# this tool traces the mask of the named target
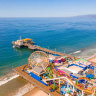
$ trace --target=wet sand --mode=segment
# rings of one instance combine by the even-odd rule
[[[27,96],[49,96],[47,94],[38,88],[34,87],[36,88],[34,88],[33,84],[30,83],[26,80],[21,77],[18,77],[14,79],[9,81],[4,84],[0,86],[0,96],[24,96],[22,95]],[[10,79],[9,78],[16,75],[16,73],[14,72],[8,74],[7,75],[1,76],[0,77],[0,81],[2,81],[6,79]]]
[[[30,83],[21,77],[18,77],[12,80],[7,83],[5,83],[5,84],[0,86],[0,96],[48,96],[48,94],[47,94],[38,88],[37,87],[33,88],[35,87]]]
[[[20,77],[18,77],[14,79],[5,84],[0,86],[0,96],[23,96],[19,94],[25,94],[25,90],[27,92],[31,89],[32,91],[33,85],[28,82],[24,79]],[[29,85],[30,88],[28,88]],[[27,87],[27,91],[26,89]]]
[[[24,96],[50,96],[48,94],[39,89],[40,88],[35,87],[34,89],[23,95]]]

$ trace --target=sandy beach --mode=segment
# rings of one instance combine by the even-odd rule
[[[47,94],[38,88],[33,86],[34,85],[30,83],[21,77],[18,77],[9,81],[4,84],[3,83],[0,87],[0,96],[48,96],[48,94]]]
[[[96,56],[95,56],[91,58],[90,57],[89,61],[92,62],[96,63]]]
[[[38,88],[36,87],[34,87],[34,85],[30,83],[21,77],[19,75],[18,77],[16,73],[12,72],[11,74],[8,74],[4,76],[0,76],[0,96],[49,96],[47,94]]]
[[[39,89],[39,88],[36,87],[32,89],[32,90],[22,96],[50,96],[48,94]]]

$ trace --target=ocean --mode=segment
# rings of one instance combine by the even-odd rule
[[[94,17],[88,17],[84,16],[86,17],[81,17],[55,18],[0,18],[0,76],[8,76],[9,79],[11,76],[6,74],[11,74],[13,68],[14,68],[21,65],[27,64],[27,60],[30,55],[33,51],[26,48],[21,49],[15,48],[12,47],[12,41],[14,41],[20,38],[21,35],[22,38],[32,38],[36,45],[38,45],[42,47],[48,48],[51,50],[55,50],[56,48],[56,51],[68,54],[72,54],[79,57],[86,58],[95,54],[96,50],[96,18]],[[5,82],[0,82],[1,83],[3,84]]]

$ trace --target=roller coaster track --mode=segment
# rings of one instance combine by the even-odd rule
[[[69,83],[78,89],[86,93],[91,94],[95,91],[93,90],[96,89],[96,87],[93,87],[92,90],[85,89],[79,86],[73,82],[70,78],[65,77],[61,77],[59,78],[58,76],[57,78],[47,79],[43,80],[46,81],[55,80],[59,80],[60,79],[61,80],[62,79],[67,82]],[[83,77],[79,78],[78,80],[82,79],[86,80],[91,81],[90,79]]]

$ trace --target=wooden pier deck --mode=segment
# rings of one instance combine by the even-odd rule
[[[43,84],[38,81],[30,76],[29,74],[23,71],[22,71],[25,65],[18,67],[14,69],[13,70],[22,77],[31,83],[35,86],[39,88],[48,94],[50,94],[52,96],[63,96],[61,95],[55,91],[56,92],[50,92],[49,87],[50,89],[50,87]]]
[[[35,45],[32,45],[29,43],[30,44],[26,43],[23,45],[26,46],[30,49],[38,50],[52,54],[56,54],[61,56],[65,56],[63,55],[70,57],[74,58],[74,57],[75,56],[73,56],[66,54],[54,51],[47,49],[48,48],[43,48],[39,46]],[[75,57],[77,59],[79,58]]]

